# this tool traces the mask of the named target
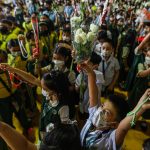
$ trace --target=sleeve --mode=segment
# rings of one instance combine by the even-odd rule
[[[145,70],[145,68],[143,64],[141,63],[139,63],[138,66],[138,73]]]
[[[98,109],[98,105],[97,105],[93,107],[89,107],[88,112],[89,110],[89,116],[88,120],[91,120],[93,118],[94,114],[97,110]]]
[[[134,51],[135,55],[141,55],[142,54],[142,50],[141,52],[137,46]]]
[[[70,121],[69,120],[69,107],[68,106],[64,106],[60,108],[59,113],[61,121],[62,122]]]
[[[107,148],[108,146],[110,150],[112,149],[115,150],[120,150],[120,147],[117,147],[116,142],[115,138],[116,139],[115,137],[116,131],[115,129],[110,135],[107,142],[108,144]]]
[[[120,66],[118,61],[115,57],[115,71],[116,71],[120,70]]]
[[[125,59],[128,57],[129,53],[129,48],[127,47],[123,47],[123,49],[122,58]]]

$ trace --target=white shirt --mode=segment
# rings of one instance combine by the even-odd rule
[[[121,68],[120,67],[118,60],[112,55],[108,60],[109,61],[107,61],[102,58],[102,60],[98,68],[99,71],[102,72],[103,72],[105,82],[104,82],[103,86],[105,86],[105,87],[110,85],[112,81],[116,71],[117,71]],[[103,60],[104,62],[104,73],[103,70]]]

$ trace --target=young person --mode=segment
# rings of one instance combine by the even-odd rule
[[[138,103],[136,107],[126,116],[126,115],[129,110],[127,103],[122,97],[115,95],[110,96],[108,100],[105,102],[103,106],[98,107],[98,96],[96,82],[96,78],[95,74],[93,70],[89,68],[87,64],[81,64],[81,66],[80,66],[83,70],[87,72],[88,77],[89,95],[89,100],[90,104],[89,113],[90,115],[85,125],[82,130],[80,135],[81,141],[82,146],[86,149],[94,149],[98,150],[103,149],[113,150],[120,149],[126,135],[128,131],[131,127],[131,123],[135,123],[134,114],[135,112],[136,120],[146,111],[146,110],[150,108],[150,104],[147,98],[150,96],[150,89],[147,90],[141,98]]]

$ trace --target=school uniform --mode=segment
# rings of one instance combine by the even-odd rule
[[[66,105],[64,105],[59,102],[57,106],[52,106],[49,101],[45,100],[45,97],[42,104],[42,109],[40,119],[40,125],[39,129],[40,133],[40,139],[42,140],[44,135],[46,132],[50,132],[54,127],[60,124],[62,123],[60,122],[65,122],[69,121],[69,107]]]
[[[107,61],[102,57],[102,60],[98,68],[98,70],[102,72],[104,77],[105,82],[104,83],[102,86],[102,90],[103,92],[106,88],[107,87],[110,85],[113,80],[113,78],[115,74],[115,72],[119,70],[120,68],[118,60],[113,56],[113,53]]]
[[[98,106],[93,107],[89,108],[89,117],[80,134],[81,145],[86,149],[93,150],[91,149],[98,150],[106,150],[104,149],[111,150],[118,150],[121,148],[116,146],[115,135],[116,130],[112,129],[103,131],[99,130],[92,131],[89,129],[93,126],[92,121],[93,120],[95,116],[94,115],[98,109]]]

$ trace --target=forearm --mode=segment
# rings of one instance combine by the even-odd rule
[[[22,78],[26,81],[32,84],[37,86],[41,86],[40,82],[41,81],[32,75],[26,72],[16,68],[12,68],[12,71]]]
[[[0,134],[1,138],[5,141],[12,150],[37,150],[36,146],[28,141],[27,140],[24,136],[19,133],[14,129],[8,125],[4,123],[0,122]]]
[[[126,118],[122,120],[119,125],[117,129],[116,130],[116,143],[118,146],[122,144],[123,144],[124,139],[127,133],[131,127],[131,124],[130,124],[132,120],[133,116],[126,116],[128,117],[124,117]],[[141,115],[142,115],[144,111],[142,109],[138,112],[137,112],[136,116],[136,120],[138,120]]]
[[[139,77],[146,77],[150,75],[150,67],[149,69],[142,71],[141,71],[136,75]]]
[[[143,49],[145,45],[150,39],[150,33],[148,34],[147,35],[138,47],[138,51],[139,50]]]
[[[97,105],[98,103],[98,91],[96,83],[96,76],[94,72],[92,70],[89,74],[88,72],[88,80],[89,94],[90,107],[93,107]]]

